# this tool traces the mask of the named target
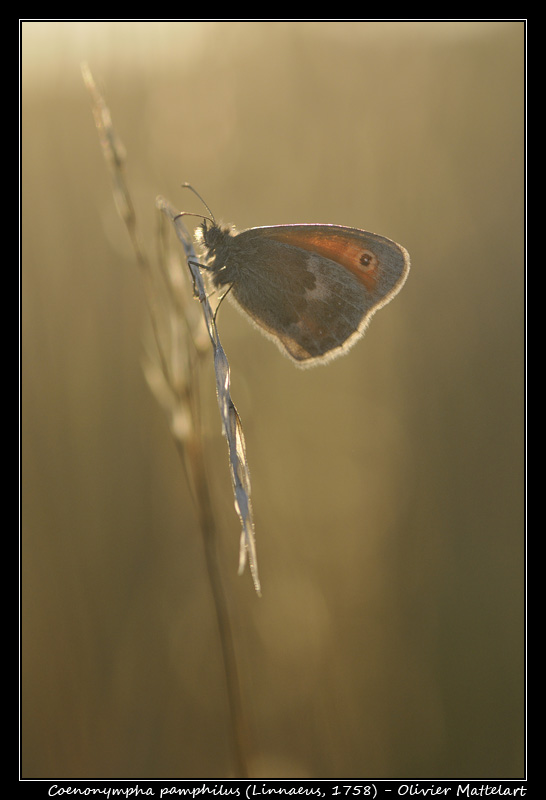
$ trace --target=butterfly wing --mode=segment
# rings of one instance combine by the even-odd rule
[[[373,313],[392,298],[401,289],[409,270],[409,257],[405,249],[385,237],[356,229],[332,225],[289,225],[255,228],[239,233],[232,241],[232,256],[237,265],[238,279],[233,283],[233,297],[259,326],[278,343],[299,363],[304,365],[334,357],[344,352],[362,335]]]
[[[408,253],[404,248],[388,238],[370,232],[348,227],[333,225],[310,224],[261,227],[252,229],[240,235],[245,235],[259,232],[259,236],[290,245],[323,256],[346,268],[361,282],[376,301],[385,296],[386,303],[401,289],[408,275],[410,262]]]

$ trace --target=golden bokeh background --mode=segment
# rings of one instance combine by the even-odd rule
[[[180,208],[202,210],[180,183],[193,182],[219,218],[240,228],[281,223],[328,222],[374,230],[405,245],[413,267],[404,290],[374,318],[364,339],[344,358],[314,370],[299,371],[226,302],[218,324],[231,367],[233,394],[247,438],[263,598],[256,598],[249,575],[237,576],[239,522],[235,513],[211,367],[202,383],[208,458],[222,560],[250,738],[250,773],[255,778],[334,779],[518,779],[524,775],[524,27],[523,21],[213,21],[22,22],[22,635],[22,775],[34,779],[227,779],[233,775],[228,706],[213,605],[194,508],[166,419],[146,386],[141,365],[146,312],[142,281],[115,206],[80,67],[86,60],[105,97],[127,152],[127,173],[146,247],[154,254],[158,193]]]

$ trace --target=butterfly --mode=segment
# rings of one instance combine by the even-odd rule
[[[332,224],[294,224],[257,227],[239,232],[228,226],[219,226],[207,206],[211,217],[206,217],[196,234],[207,256],[203,267],[211,273],[213,285],[218,288],[227,287],[229,295],[244,313],[300,367],[324,363],[346,352],[363,334],[373,314],[392,299],[404,285],[410,269],[410,258],[405,248],[390,239],[364,230]]]
[[[410,259],[404,247],[385,237],[359,229],[327,224],[279,225],[253,228],[237,233],[232,229],[203,221],[199,236],[207,255],[206,269],[212,273],[214,287],[230,286],[230,295],[255,324],[301,367],[323,363],[344,353],[362,336],[373,314],[392,299],[401,289],[409,273]]]

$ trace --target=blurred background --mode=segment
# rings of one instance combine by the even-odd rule
[[[298,370],[230,305],[222,304],[218,328],[231,365],[232,394],[246,430],[263,597],[257,598],[248,573],[237,577],[239,521],[233,508],[226,443],[221,434],[212,367],[206,369],[201,391],[224,582],[232,620],[250,743],[250,771],[253,778],[336,779],[518,779],[524,775],[524,23],[516,21],[270,21],[22,22],[22,487],[23,777],[35,779],[226,779],[233,776],[228,705],[215,617],[196,514],[166,418],[146,385],[141,366],[146,310],[142,279],[116,208],[80,68],[85,60],[103,93],[127,152],[127,173],[146,249],[154,256],[158,193],[182,210],[203,210],[181,182],[192,182],[220,220],[242,228],[283,223],[330,222],[372,230],[402,243],[411,254],[412,270],[401,294],[375,316],[365,337],[342,359],[312,370]]]

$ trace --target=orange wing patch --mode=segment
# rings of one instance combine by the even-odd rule
[[[291,230],[286,227],[268,233],[268,237],[276,240],[325,257],[347,268],[368,291],[373,292],[377,287],[379,275],[379,262],[377,257],[359,235],[343,233],[319,231],[313,232],[308,229],[304,232],[300,230]]]

